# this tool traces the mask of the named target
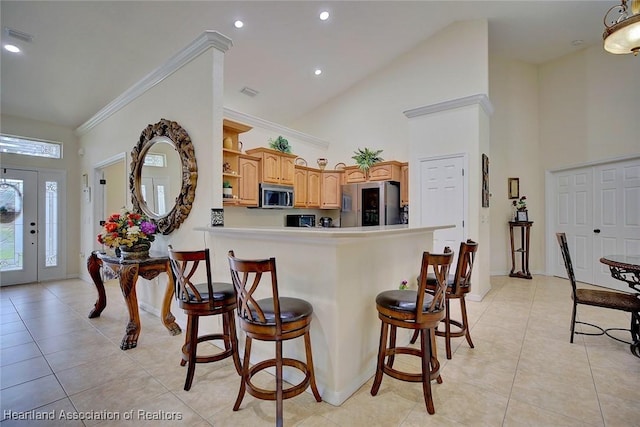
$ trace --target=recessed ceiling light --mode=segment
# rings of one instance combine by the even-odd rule
[[[315,75],[317,76],[322,74],[322,70],[320,69],[316,69],[314,72]]]
[[[239,20],[237,20],[234,22],[234,26],[239,29],[243,27],[244,25],[243,21]]]
[[[324,21],[328,19],[329,17],[329,13],[328,11],[324,11],[320,13],[319,18]]]
[[[18,47],[14,45],[10,44],[5,44],[4,46],[5,50],[6,50],[13,53],[17,53],[21,52],[21,49]]]

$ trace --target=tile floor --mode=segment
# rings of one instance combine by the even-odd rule
[[[285,401],[285,426],[421,426],[428,425],[467,426],[640,426],[640,360],[629,353],[629,347],[607,337],[576,336],[575,343],[569,344],[570,286],[567,280],[536,275],[533,280],[492,277],[492,289],[482,302],[468,302],[474,349],[470,349],[463,339],[454,339],[452,361],[444,357],[444,342],[438,338],[443,384],[433,384],[436,415],[427,415],[420,385],[384,378],[378,396],[370,396],[371,380],[339,407],[317,402],[307,393]],[[186,370],[178,364],[183,336],[170,337],[157,317],[141,311],[143,329],[138,347],[127,351],[119,350],[127,313],[116,281],[107,282],[108,305],[100,318],[86,318],[96,296],[93,285],[78,279],[0,288],[1,397],[2,427],[35,425],[64,426],[174,425],[178,413],[182,424],[193,426],[273,426],[276,405],[245,396],[240,412],[231,411],[238,387],[238,377],[230,360],[198,366],[191,392],[182,390]],[[608,327],[628,327],[629,317],[621,312],[580,306],[579,318]],[[9,419],[8,413],[48,414],[54,410],[54,420],[28,421]],[[95,414],[104,418],[116,413],[121,420],[72,419],[80,414]],[[418,365],[409,355],[395,362],[416,369]],[[272,377],[265,372],[260,380],[269,383]],[[131,413],[133,420],[124,420]]]

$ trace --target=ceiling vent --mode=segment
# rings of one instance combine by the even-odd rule
[[[245,86],[239,91],[242,93],[250,97],[255,97],[259,92],[256,90]]]
[[[33,36],[27,33],[22,32],[17,30],[6,27],[5,26],[4,31],[4,32],[7,37],[9,37],[23,41],[29,43],[31,43],[33,39]]]

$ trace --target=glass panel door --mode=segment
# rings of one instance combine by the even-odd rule
[[[2,169],[2,176],[0,183],[0,286],[32,282],[37,281],[38,228],[37,223],[37,185],[38,173],[33,171]]]

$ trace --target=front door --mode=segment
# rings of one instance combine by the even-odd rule
[[[38,173],[34,171],[18,170],[3,168],[0,184],[0,286],[35,282],[38,278],[38,224],[37,191]]]

